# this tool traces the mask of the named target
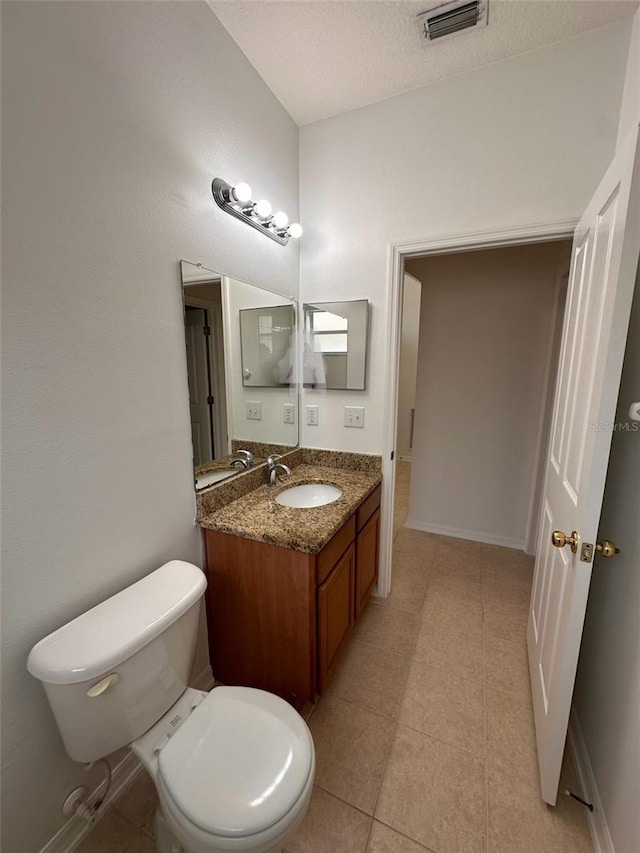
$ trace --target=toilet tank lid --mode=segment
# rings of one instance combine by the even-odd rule
[[[197,566],[183,561],[175,560],[165,564],[150,574],[89,610],[44,638],[34,646],[28,657],[27,668],[30,673],[44,682],[56,684],[75,684],[105,675],[158,636],[190,608],[203,594],[207,584],[204,574]]]

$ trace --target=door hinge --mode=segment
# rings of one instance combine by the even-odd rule
[[[206,336],[210,336],[211,330],[209,326],[204,326],[203,329],[203,335]]]
[[[213,405],[214,403],[214,398],[212,395],[208,395],[207,398],[207,404],[209,405]]]
[[[391,451],[390,458],[392,462],[394,459],[394,451]]]

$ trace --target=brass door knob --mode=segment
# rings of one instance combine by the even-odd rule
[[[620,549],[616,547],[614,543],[608,540],[602,540],[596,544],[596,550],[604,557],[609,558],[614,556],[619,553],[620,553]]]
[[[554,530],[551,537],[553,545],[558,548],[561,548],[568,544],[569,544],[573,553],[577,553],[578,541],[578,533],[574,529],[570,536],[559,530]]]

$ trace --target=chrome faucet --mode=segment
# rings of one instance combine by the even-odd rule
[[[241,449],[237,451],[238,458],[233,459],[229,464],[230,467],[235,468],[242,468],[245,470],[253,466],[254,457],[250,451]]]
[[[286,465],[276,461],[282,457],[279,455],[272,455],[267,458],[268,470],[268,484],[273,487],[277,482],[277,476],[278,470],[282,471],[287,476],[291,476],[291,469]]]

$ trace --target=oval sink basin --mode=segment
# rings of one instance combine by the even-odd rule
[[[342,495],[342,491],[336,487],[326,484],[305,484],[291,487],[278,494],[275,499],[277,503],[287,507],[296,508],[310,508],[317,507],[332,503],[339,499]]]

